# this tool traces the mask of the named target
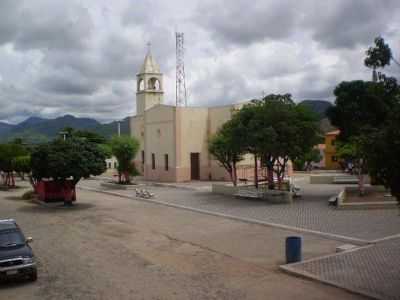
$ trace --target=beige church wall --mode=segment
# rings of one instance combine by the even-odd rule
[[[176,117],[177,121],[176,125],[177,147],[177,181],[186,181],[191,180],[191,170],[190,153],[199,153],[200,165],[200,180],[208,180],[209,176],[209,163],[208,165],[209,156],[207,147],[208,133],[208,108],[200,108],[178,107]]]
[[[135,158],[134,157],[134,162],[139,172],[143,175],[144,173],[144,164],[143,166],[141,156],[142,150],[144,150],[144,117],[142,116],[135,116],[130,118],[130,126],[131,136],[132,136],[138,140],[139,144],[139,149]]]
[[[239,104],[237,105],[229,105],[217,107],[213,107],[209,108],[209,123],[210,129],[209,131],[211,136],[216,133],[221,126],[226,122],[231,119],[235,109],[239,109],[243,104]],[[229,173],[220,165],[218,161],[214,160],[211,156],[210,167],[211,175],[213,180],[230,180]],[[244,160],[239,163],[237,167],[244,166],[253,165],[253,155],[245,155]]]
[[[137,115],[143,115],[145,110],[147,110],[161,103],[162,101],[163,93],[161,92],[156,91],[152,92],[153,91],[145,91],[141,92],[138,92],[136,96],[137,108],[136,107]]]
[[[164,170],[164,166],[157,166],[156,164],[156,169],[152,169],[151,163],[150,165],[145,165],[145,168],[146,180],[154,181],[167,182],[175,182],[176,180],[176,169],[171,167],[170,167],[168,171]]]
[[[208,108],[209,112],[209,132],[211,135],[216,133],[219,128],[227,121],[231,119],[234,107],[233,105],[226,105],[228,106],[212,107]]]
[[[175,167],[176,163],[175,154],[175,107],[163,105],[158,105],[146,111],[144,116],[145,128],[145,169],[145,176],[147,180],[166,181],[175,181],[176,176]],[[168,154],[168,172],[165,168],[165,154]],[[155,156],[155,169],[152,169],[152,152]]]

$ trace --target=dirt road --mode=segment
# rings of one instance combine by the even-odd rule
[[[245,223],[138,201],[109,196],[98,193],[79,190],[77,205],[73,208],[47,208],[19,199],[23,189],[12,192],[0,192],[0,218],[15,218],[23,229],[26,235],[34,238],[33,247],[39,263],[39,278],[36,283],[0,284],[0,299],[190,299],[362,299],[357,296],[338,289],[288,275],[277,269],[283,261],[285,237],[293,233],[283,230]],[[304,253],[306,258],[331,253],[340,242],[304,235]]]

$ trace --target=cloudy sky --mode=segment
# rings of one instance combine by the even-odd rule
[[[370,78],[371,72],[363,66],[364,53],[375,37],[381,34],[389,43],[395,56],[400,60],[400,2],[396,0],[313,0],[252,0],[188,0],[184,1],[142,0],[71,0],[65,1],[43,0],[0,0],[0,120],[16,123],[30,116],[53,117],[68,114],[84,117],[92,117],[104,122],[135,114],[135,78],[146,52],[146,43],[152,41],[152,52],[164,74],[165,102],[172,105],[175,100],[175,31],[185,32],[185,65],[189,104],[198,106],[225,104],[260,97],[264,93],[291,93],[295,99],[332,99],[332,90],[339,81]],[[393,65],[384,72],[400,78],[400,67]]]

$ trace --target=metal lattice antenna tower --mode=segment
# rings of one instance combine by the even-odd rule
[[[185,79],[184,56],[184,33],[180,32],[176,32],[176,106],[187,106],[187,100],[186,85]]]

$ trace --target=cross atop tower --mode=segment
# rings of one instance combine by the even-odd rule
[[[146,44],[148,49],[148,53],[151,53],[151,42],[150,41],[146,43],[148,44]]]

